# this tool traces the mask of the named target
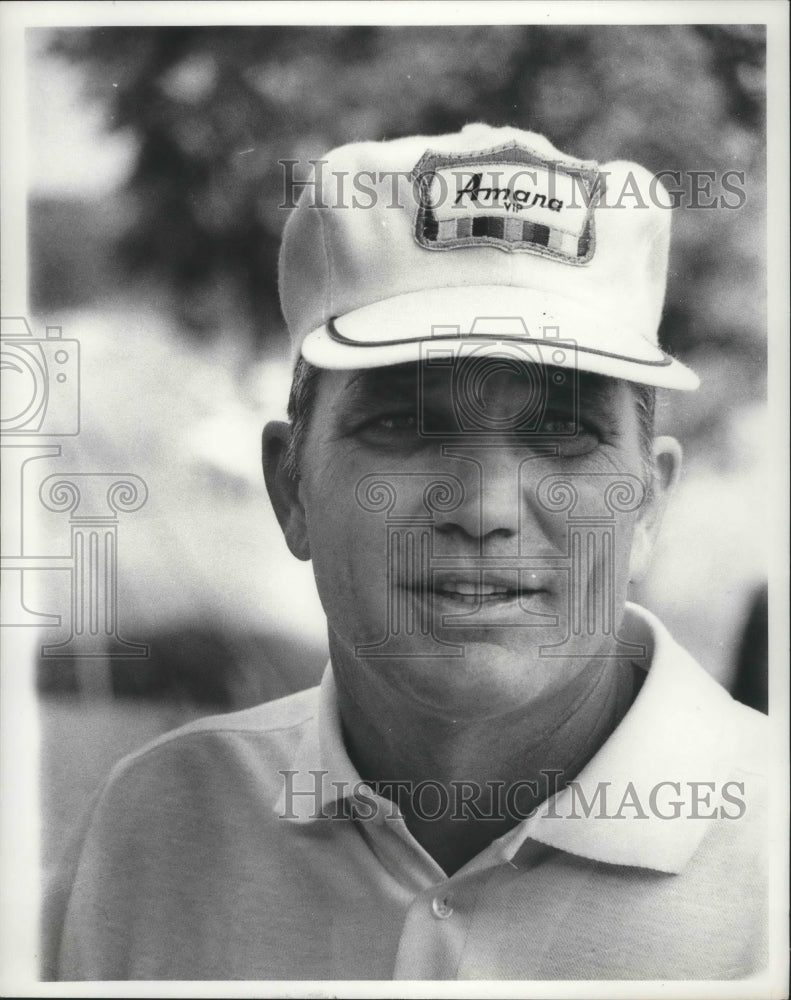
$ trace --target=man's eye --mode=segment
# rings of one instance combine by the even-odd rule
[[[545,436],[551,440],[557,449],[558,457],[572,458],[585,455],[595,450],[600,443],[600,436],[594,428],[575,417],[560,413],[547,413],[536,430],[541,437]]]
[[[393,411],[373,417],[364,422],[358,429],[356,433],[362,437],[379,441],[383,444],[390,440],[396,441],[402,439],[415,437],[417,429],[417,417],[414,411],[404,412]]]
[[[560,434],[567,436],[574,435],[577,431],[577,421],[571,418],[555,417],[549,416],[543,420],[540,426],[541,433],[553,435]],[[585,430],[580,427],[580,434]]]
[[[389,431],[410,430],[415,428],[417,424],[417,420],[414,414],[410,413],[402,414],[390,414],[376,418],[367,427]]]

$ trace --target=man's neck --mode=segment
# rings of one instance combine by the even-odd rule
[[[431,717],[400,699],[383,700],[379,691],[375,705],[366,702],[365,693],[344,668],[342,651],[333,649],[333,661],[346,749],[360,776],[379,793],[396,801],[412,835],[449,875],[454,873],[493,841],[529,815],[541,802],[575,778],[619,724],[634,697],[633,667],[629,662],[596,658],[570,684],[533,711],[529,706],[492,721],[457,724]]]

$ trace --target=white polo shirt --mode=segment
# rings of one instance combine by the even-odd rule
[[[53,957],[45,978],[82,979],[344,980],[367,979],[731,979],[755,974],[766,961],[765,717],[737,703],[676,643],[653,616],[631,604],[627,613],[653,651],[646,681],[622,723],[572,784],[449,878],[415,840],[389,800],[372,800],[345,752],[331,668],[319,687],[239,713],[200,720],[160,739],[120,763],[99,795],[48,898],[47,924]],[[343,818],[331,818],[340,795],[351,807]]]

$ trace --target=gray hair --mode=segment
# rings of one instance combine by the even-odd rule
[[[308,362],[300,356],[294,370],[286,413],[292,427],[285,458],[285,467],[291,478],[297,478],[299,474],[299,460],[314,407],[318,380],[320,369]]]

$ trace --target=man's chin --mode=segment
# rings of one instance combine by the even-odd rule
[[[400,697],[412,703],[417,710],[430,713],[439,720],[459,722],[467,719],[478,723],[523,709],[536,707],[580,673],[586,665],[585,657],[566,659],[541,656],[537,645],[522,643],[517,650],[488,642],[466,642],[458,655],[408,655],[388,657],[386,661],[368,661],[366,669],[374,668],[386,675],[388,686],[397,690]]]

